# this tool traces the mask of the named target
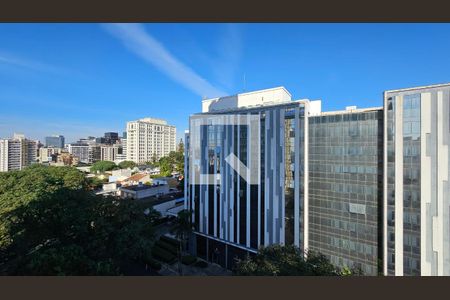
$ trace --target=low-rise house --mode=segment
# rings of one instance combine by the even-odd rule
[[[142,199],[149,197],[163,195],[169,193],[169,186],[166,184],[146,184],[138,183],[137,185],[123,186],[119,188],[119,193],[122,198]]]
[[[130,186],[137,185],[140,183],[142,184],[147,183],[151,183],[152,181],[149,174],[143,173],[138,173],[136,174],[131,176],[124,180],[121,180],[121,183],[124,185]]]
[[[132,170],[128,169],[121,169],[119,170],[113,170],[111,174],[108,179],[109,182],[115,182],[119,181],[120,182],[124,181],[130,177],[132,176]]]

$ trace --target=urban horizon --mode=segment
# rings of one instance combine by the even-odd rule
[[[62,133],[70,143],[87,136],[99,136],[107,131],[122,132],[127,121],[148,117],[165,119],[178,128],[177,140],[183,137],[190,115],[201,111],[200,100],[279,86],[283,86],[293,93],[295,99],[322,99],[325,111],[344,109],[344,104],[360,107],[380,106],[381,91],[406,87],[449,82],[450,78],[444,71],[450,67],[446,55],[450,50],[449,39],[441,39],[450,32],[448,24],[107,24],[1,24],[0,31],[3,41],[0,51],[0,101],[3,107],[0,113],[0,137],[7,138],[15,132],[40,140],[49,135]],[[409,69],[398,76],[384,71],[387,69]],[[442,67],[426,73],[427,66],[437,63]],[[431,47],[439,36],[440,48]],[[181,52],[178,46],[181,42],[184,46]],[[80,50],[78,45],[90,45]]]
[[[170,275],[359,276],[450,276],[450,148],[450,59],[450,24],[106,24],[0,24],[0,32],[5,38],[0,50],[0,217],[0,274],[37,275]]]

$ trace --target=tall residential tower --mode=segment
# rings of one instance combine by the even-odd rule
[[[166,156],[172,151],[176,151],[176,130],[175,126],[170,125],[164,120],[152,118],[145,118],[135,121],[131,121],[127,123],[127,144],[126,148],[127,156],[127,160],[133,161],[137,163],[143,163]]]
[[[37,149],[37,145],[36,141],[26,139],[24,135],[18,134],[14,134],[13,138],[5,139],[0,139],[0,172],[4,172],[14,170],[20,170],[36,161]]]

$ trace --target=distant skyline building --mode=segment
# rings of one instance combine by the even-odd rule
[[[24,135],[15,133],[13,137],[8,139],[0,139],[0,172],[5,172],[15,170],[20,170],[27,166],[31,165],[32,163],[36,162],[37,148],[37,142],[32,140],[26,139]]]
[[[91,164],[97,161],[101,160],[101,145],[95,143],[95,138],[89,136],[88,139],[81,139],[76,143],[72,143],[68,145],[68,152],[74,156],[78,158],[79,162],[87,164]]]
[[[106,132],[103,137],[100,137],[96,138],[96,143],[103,144],[111,145],[115,144],[119,141],[119,137],[117,132]]]
[[[133,161],[137,163],[144,163],[150,161],[154,158],[158,159],[169,154],[172,151],[176,151],[176,130],[175,126],[170,125],[169,126],[165,120],[152,118],[145,118],[134,121],[127,122],[127,147],[126,145],[127,160]]]
[[[52,135],[54,136],[49,136],[45,137],[45,147],[49,147],[64,148],[65,143],[65,139],[63,135]]]
[[[114,145],[104,145],[100,146],[101,152],[100,160],[105,161],[114,161],[120,159],[118,158],[122,158],[118,155],[122,154],[123,149],[122,146],[123,145],[116,144]]]
[[[106,132],[104,135],[105,140],[107,144],[116,144],[118,142],[119,138],[118,133],[116,132]]]
[[[78,142],[79,143],[72,143],[68,145],[68,152],[74,156],[78,158],[79,162],[86,163],[90,163],[92,159],[90,160],[89,150],[90,146],[86,143],[82,143]]]

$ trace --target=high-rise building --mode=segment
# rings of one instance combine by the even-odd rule
[[[119,162],[123,161],[127,159],[127,139],[125,138],[121,138],[119,144],[119,150],[116,156],[116,161]]]
[[[114,161],[120,159],[118,158],[119,154],[122,154],[122,146],[118,144],[116,145],[104,145],[100,146],[101,152],[100,160],[105,161]]]
[[[176,130],[175,126],[170,125],[164,120],[152,118],[145,118],[135,121],[131,121],[127,123],[127,160],[133,161],[137,163],[142,163],[150,161],[154,158],[158,159],[169,154],[172,151],[176,151]]]
[[[20,170],[36,161],[37,146],[36,141],[26,139],[24,135],[18,134],[14,134],[13,138],[5,139],[0,139],[0,172],[4,172],[14,170]]]
[[[308,227],[305,219],[307,203],[308,169],[305,158],[307,151],[305,140],[307,133],[307,115],[320,113],[320,102],[304,100],[292,101],[290,93],[283,87],[241,94],[229,97],[203,100],[203,113],[191,117],[189,135],[187,135],[185,148],[189,150],[185,173],[187,177],[187,195],[186,209],[192,209],[196,236],[195,248],[198,256],[214,261],[231,269],[234,257],[244,256],[246,252],[256,252],[259,247],[275,244],[294,244],[305,250],[308,243]],[[246,173],[238,173],[229,162],[230,157],[234,157],[247,167]]]
[[[106,132],[104,135],[105,140],[107,144],[116,144],[119,139],[118,133],[116,132]]]
[[[52,135],[54,136],[49,136],[45,138],[45,147],[49,147],[64,148],[65,143],[65,139],[64,136],[60,135]]]
[[[435,85],[386,91],[384,95],[385,132],[384,173],[384,273],[390,275],[450,275],[450,187],[448,183],[450,175],[450,153],[448,148],[450,137],[450,84]]]
[[[323,253],[337,266],[358,267],[367,275],[450,275],[450,203],[448,179],[450,175],[448,143],[450,139],[450,84],[437,85],[389,91],[384,92],[384,107],[360,109],[349,107],[342,111],[322,112],[320,101],[298,100],[293,102],[289,93],[283,87],[202,101],[202,113],[191,116],[189,131],[185,133],[185,199],[185,207],[192,210],[195,238],[191,250],[201,257],[230,268],[234,257],[256,252],[259,247],[275,244],[295,244],[305,251],[314,250]]]
[[[101,144],[103,144],[112,145],[117,143],[119,139],[118,133],[114,132],[106,132],[104,135],[104,137],[100,137],[96,138],[96,143]]]
[[[51,147],[41,147],[39,150],[39,154],[38,159],[40,163],[48,163],[54,160],[54,156],[56,160],[56,155],[62,153],[62,149],[61,148]]]
[[[84,163],[90,163],[90,159],[89,150],[90,146],[85,143],[81,143],[77,142],[79,143],[72,143],[68,145],[68,152],[73,155],[73,156],[78,158],[79,162]]]
[[[325,112],[317,116],[309,116],[308,156],[309,174],[308,190],[308,208],[309,237],[308,249],[318,251],[328,256],[333,264],[340,267],[347,266],[359,267],[365,275],[377,275],[381,267],[379,260],[381,253],[381,244],[382,228],[381,219],[383,159],[383,108],[359,109],[348,107],[345,111]]]

